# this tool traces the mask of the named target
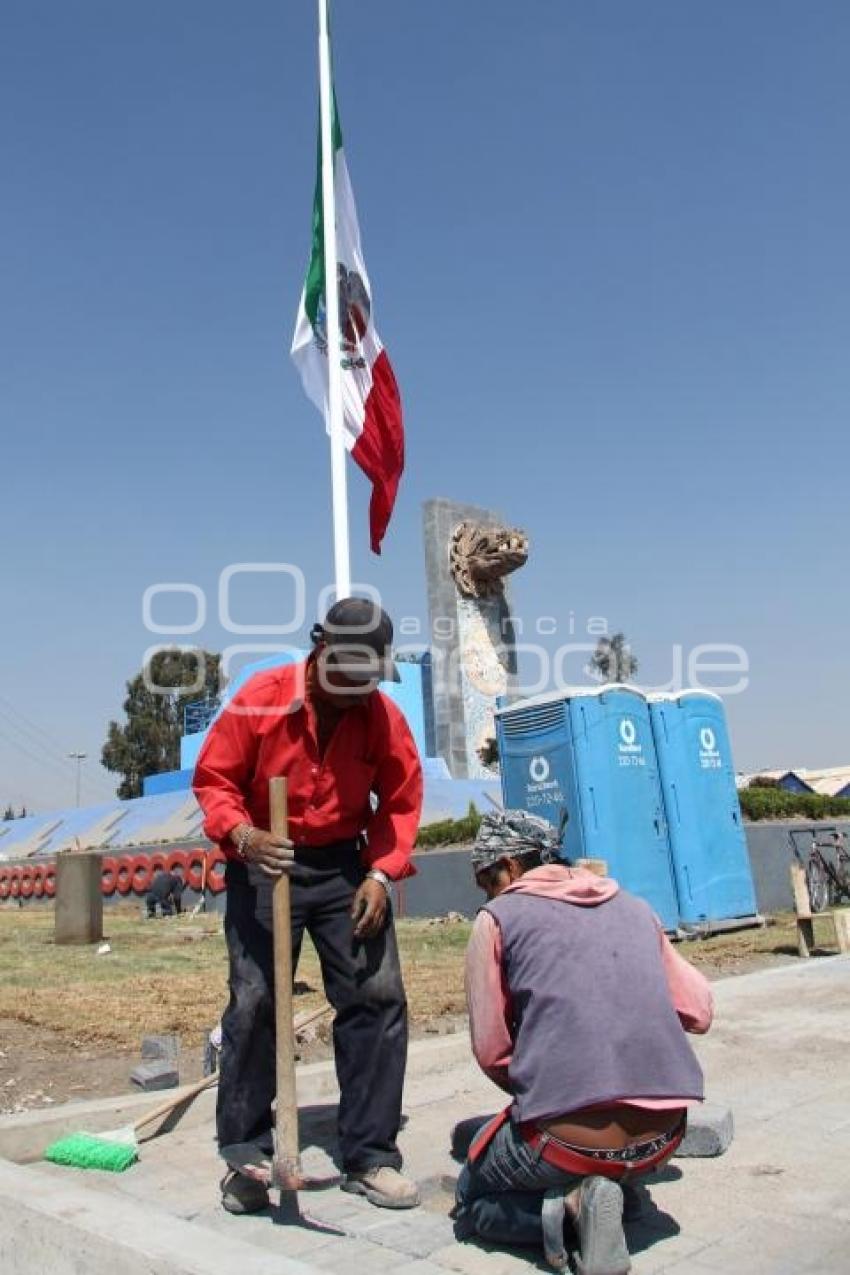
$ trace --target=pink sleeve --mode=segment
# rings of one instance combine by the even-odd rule
[[[466,955],[465,982],[472,1048],[477,1061],[487,1076],[502,1089],[510,1093],[508,1069],[512,1057],[513,1045],[510,1028],[512,1018],[509,995],[502,971],[501,933],[495,920],[487,911],[481,911],[476,918]]]
[[[659,926],[661,953],[671,1001],[685,1030],[697,1034],[703,1034],[708,1031],[713,1019],[714,1003],[711,987],[706,977],[677,952]]]

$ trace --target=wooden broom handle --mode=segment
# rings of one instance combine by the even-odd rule
[[[276,1158],[282,1172],[292,1174],[300,1172],[295,1060],[296,1043],[293,1016],[293,983],[290,884],[288,875],[284,873],[275,882],[273,893],[274,968],[276,1035]],[[269,786],[270,830],[273,835],[286,839],[288,832],[287,782],[284,777],[270,779]]]
[[[146,1125],[169,1114],[180,1105],[192,1099],[200,1093],[218,1082],[218,1073],[215,1072],[201,1080],[176,1091],[165,1101],[135,1121],[131,1127],[137,1132]]]
[[[173,1092],[169,1098],[135,1121],[132,1127],[137,1132],[146,1125],[166,1116],[179,1106],[193,1099],[203,1091],[217,1084],[219,1080],[219,1074],[217,1070],[209,1076]],[[319,1007],[296,1016],[294,1020],[294,1028],[296,1032],[331,1013],[333,1007],[325,1003]]]

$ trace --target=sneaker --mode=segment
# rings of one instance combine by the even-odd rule
[[[579,1239],[579,1252],[576,1256],[575,1264],[578,1275],[628,1275],[631,1265],[622,1224],[624,1202],[622,1190],[616,1182],[600,1176],[590,1176],[581,1183],[577,1213],[571,1206],[567,1206]]]
[[[379,1207],[394,1209],[408,1209],[420,1205],[420,1195],[416,1184],[406,1178],[397,1170],[389,1166],[379,1166],[364,1171],[347,1173],[340,1187],[343,1191],[364,1196],[373,1204]]]
[[[235,1215],[243,1215],[255,1213],[268,1208],[270,1203],[268,1189],[261,1183],[232,1169],[221,1182],[221,1200],[223,1208],[228,1212]]]

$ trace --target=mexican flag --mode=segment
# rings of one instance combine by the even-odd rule
[[[370,534],[372,551],[378,554],[390,518],[404,464],[404,441],[400,395],[391,365],[374,325],[371,289],[362,250],[357,214],[345,157],[334,93],[332,123],[337,242],[343,411],[346,447],[373,485],[370,507]],[[328,350],[326,317],[323,212],[320,147],[313,207],[311,254],[298,313],[291,353],[300,373],[306,393],[328,421]]]

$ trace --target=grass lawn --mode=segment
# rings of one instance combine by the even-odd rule
[[[104,911],[104,933],[111,953],[97,956],[96,947],[54,946],[52,908],[0,908],[0,1017],[60,1032],[78,1043],[134,1049],[144,1033],[178,1032],[186,1045],[200,1044],[205,1031],[217,1021],[227,1001],[227,961],[220,916],[143,921],[137,907],[115,906]],[[413,1023],[424,1028],[435,1019],[464,1011],[462,961],[471,925],[465,922],[399,921],[398,933]],[[297,1013],[322,1005],[324,999],[318,961],[311,943],[306,938],[297,975]]]

